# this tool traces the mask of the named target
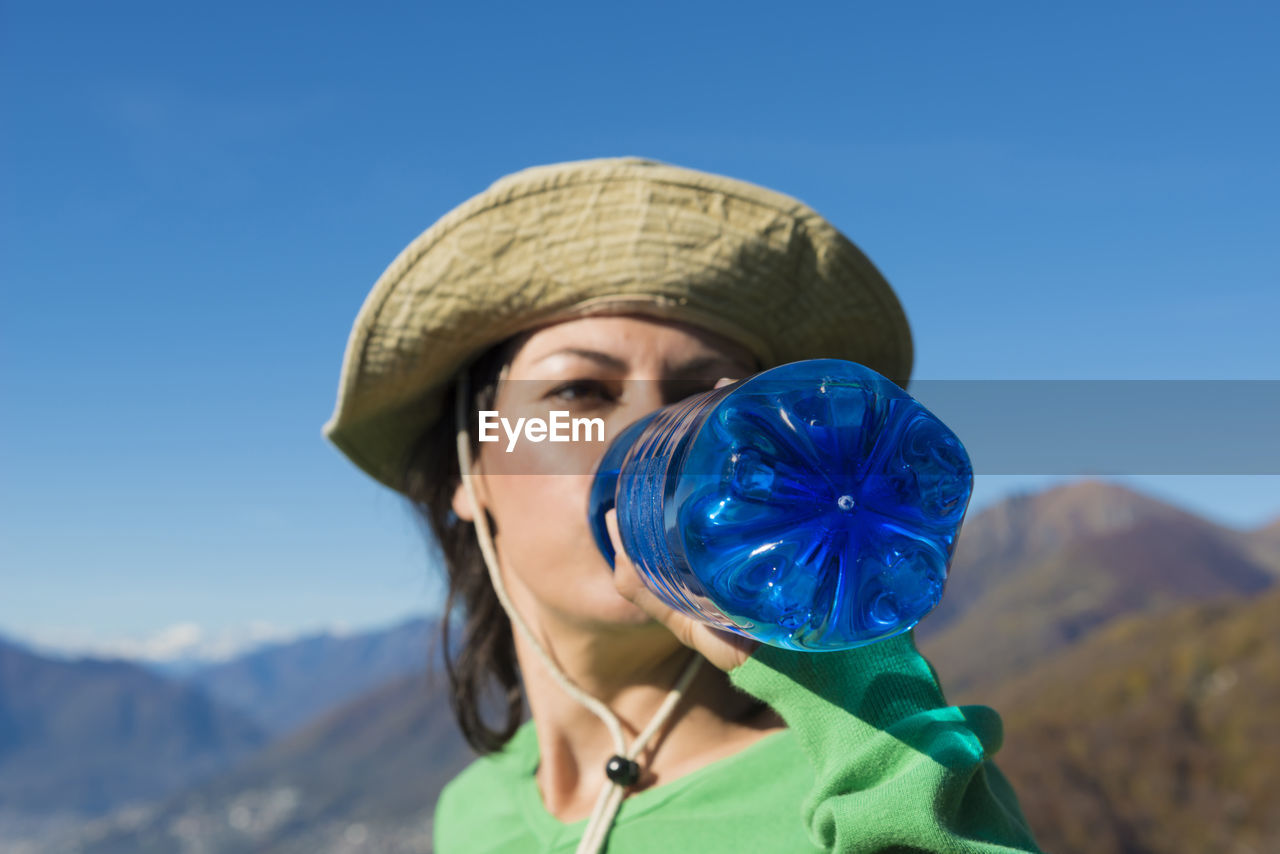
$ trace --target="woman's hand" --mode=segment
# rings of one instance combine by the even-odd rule
[[[614,580],[618,592],[667,627],[681,643],[699,652],[709,661],[726,673],[746,661],[759,645],[759,641],[717,629],[674,610],[657,598],[644,584],[623,548],[617,528],[616,509],[611,509],[604,518],[615,552]],[[716,383],[715,388],[734,382],[729,378],[722,378]]]
[[[667,627],[681,643],[699,652],[709,661],[726,673],[746,661],[759,645],[759,641],[714,628],[670,608],[645,587],[634,566],[623,549],[617,527],[616,509],[610,509],[604,518],[615,552],[614,582],[618,592]]]

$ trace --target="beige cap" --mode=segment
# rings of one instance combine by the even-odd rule
[[[534,167],[506,176],[444,216],[405,248],[376,282],[357,315],[343,359],[336,408],[322,431],[357,466],[391,489],[398,489],[399,468],[410,445],[441,416],[442,395],[458,370],[493,345],[518,332],[558,319],[625,312],[689,322],[743,344],[757,356],[763,368],[810,358],[839,358],[861,363],[905,387],[912,367],[912,338],[902,307],[886,280],[857,247],[815,211],[791,197],[742,181],[638,158],[605,158]]]

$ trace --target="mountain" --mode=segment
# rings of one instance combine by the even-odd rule
[[[1270,524],[1245,533],[1242,538],[1244,544],[1254,559],[1272,571],[1276,576],[1280,577],[1280,517]]]
[[[173,683],[129,662],[88,659],[65,661],[39,656],[15,644],[0,639],[0,809],[6,813],[37,814],[44,812],[100,813],[119,805],[150,799],[218,771],[264,744],[266,734],[244,715],[222,706],[194,687]]]
[[[474,757],[459,733],[448,706],[442,676],[429,680],[424,676],[403,677],[319,719],[227,773],[174,798],[143,815],[124,816],[88,829],[80,841],[82,854],[144,854],[175,851],[174,827],[200,842],[200,850],[212,852],[252,851],[258,854],[317,854],[344,851],[430,852],[432,810],[442,787]]]
[[[969,610],[941,631],[920,640],[920,648],[937,668],[949,700],[983,700],[983,691],[1031,667],[1037,667],[1044,658],[1116,618],[1225,595],[1252,595],[1273,585],[1274,577],[1242,551],[1228,531],[1196,517],[1147,515],[1124,529],[1080,537],[1064,548],[1004,576],[998,586],[988,588]]]
[[[1117,484],[1096,480],[1080,480],[1039,492],[1011,496],[964,521],[942,601],[919,625],[916,633],[922,638],[935,635],[962,616],[987,593],[1002,586],[1007,579],[1084,538],[1121,531],[1145,520],[1209,524],[1196,515]]]
[[[1012,778],[1047,851],[1271,850],[1274,825],[1258,806],[1276,785],[1274,732],[1263,730],[1276,705],[1276,578],[1259,557],[1280,537],[1280,526],[1234,532],[1123,487],[1091,481],[1012,499],[975,516],[965,527],[944,604],[953,598],[965,604],[920,637],[920,647],[938,667],[949,700],[992,704],[1006,721],[1006,745],[997,760]],[[186,850],[294,854],[348,851],[429,852],[431,815],[440,787],[471,759],[447,705],[443,672],[430,681],[421,673],[436,627],[432,621],[415,622],[353,639],[314,638],[261,651],[205,673],[209,687],[285,729],[291,720],[311,719],[256,754],[156,803],[105,816],[48,849],[102,853]],[[398,667],[420,653],[418,671],[361,689],[359,672]],[[0,793],[6,780],[5,709],[0,705]],[[1167,845],[1166,830],[1204,845]],[[4,837],[5,803],[0,799],[0,850],[8,850]],[[1238,829],[1240,845],[1220,841]]]
[[[1199,854],[1206,851],[1280,851],[1280,811],[1274,810],[1274,793],[1280,789],[1280,729],[1274,722],[1280,703],[1280,588],[1248,600],[1229,599],[1187,606],[1170,612],[1125,617],[991,693],[983,700],[998,710],[1005,723],[1004,745],[995,760],[1013,783],[1025,812],[1045,851],[1088,851],[1097,854]]]
[[[404,676],[426,672],[429,646],[434,640],[438,625],[435,619],[417,618],[388,629],[346,636],[321,634],[299,640],[268,646],[226,662],[202,668],[187,676],[188,681],[224,703],[248,713],[271,733],[279,735],[380,685]]]

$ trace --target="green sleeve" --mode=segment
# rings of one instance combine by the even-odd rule
[[[730,680],[738,688],[767,702],[784,718],[816,772],[815,784],[803,802],[803,819],[813,842],[822,850],[844,854],[899,851],[974,854],[1039,851],[1011,788],[990,759],[1002,743],[1002,724],[996,711],[984,706],[947,706],[932,667],[917,651],[911,632],[863,648],[834,652],[797,652],[762,644],[746,662],[729,672]]]

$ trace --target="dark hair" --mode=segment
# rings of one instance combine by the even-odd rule
[[[459,520],[452,512],[452,498],[461,479],[456,448],[455,408],[457,387],[455,382],[444,391],[440,417],[411,446],[403,462],[401,486],[417,519],[439,544],[448,577],[448,589],[437,639],[443,646],[443,658],[449,682],[449,703],[467,743],[480,755],[500,751],[523,721],[524,692],[515,652],[511,621],[494,591],[473,524]],[[472,399],[469,411],[495,409],[498,380],[502,369],[524,338],[516,335],[489,349],[467,368]],[[501,725],[494,729],[486,724],[481,710],[485,689],[490,687],[493,679],[501,689]],[[478,424],[467,419],[473,458],[479,454]],[[464,619],[460,639],[452,628],[452,615],[459,605]],[[741,719],[746,719],[767,707],[766,701],[758,700],[749,706]],[[453,642],[461,643],[455,658]],[[497,530],[490,516],[490,530]]]
[[[449,703],[467,743],[480,755],[500,750],[523,721],[523,695],[510,621],[494,590],[478,544],[474,525],[458,519],[452,510],[452,497],[461,479],[456,448],[455,406],[457,382],[446,388],[441,407],[442,416],[411,445],[403,465],[401,486],[414,512],[440,546],[449,582],[437,639],[443,646],[443,658],[450,686]],[[493,410],[498,378],[517,340],[513,338],[491,348],[471,364],[467,371],[474,409]],[[493,729],[483,720],[481,701],[493,678],[502,690],[502,724]],[[460,639],[451,628],[453,611],[460,604],[464,618]],[[467,419],[473,457],[479,453],[478,427]],[[461,645],[455,657],[451,646],[456,639]]]

